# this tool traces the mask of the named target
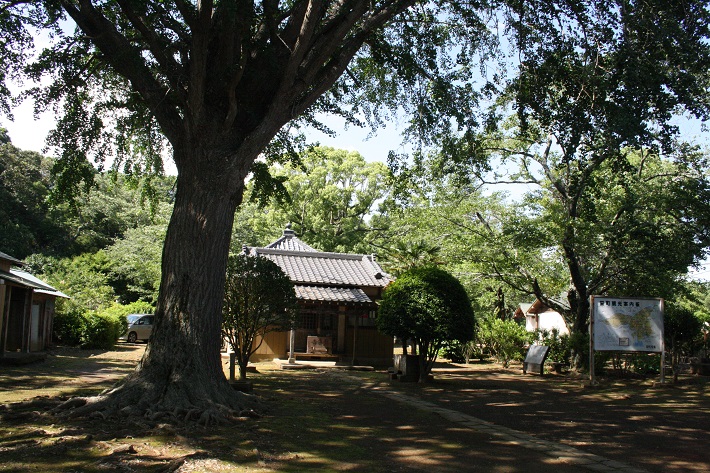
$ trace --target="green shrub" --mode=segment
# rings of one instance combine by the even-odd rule
[[[126,315],[136,313],[154,313],[154,308],[148,303],[139,301],[127,305],[115,304],[99,312],[91,311],[80,311],[76,306],[56,313],[54,320],[54,339],[59,343],[71,346],[78,346],[89,349],[111,349],[119,337],[127,331],[127,322]]]
[[[405,340],[410,338],[418,347],[420,358],[420,383],[426,381],[434,362],[445,342],[454,340],[464,343],[473,339],[475,331],[475,320],[471,303],[463,286],[454,276],[436,267],[424,267],[408,270],[386,288],[383,294],[377,319],[377,328],[381,333]]]
[[[155,308],[150,303],[141,301],[137,301],[126,305],[115,303],[108,308],[99,312],[101,315],[109,317],[116,318],[121,327],[117,338],[127,331],[127,320],[126,316],[130,314],[152,314],[155,312]]]
[[[53,325],[53,337],[56,342],[64,345],[73,346],[77,346],[81,343],[82,335],[85,329],[85,319],[82,312],[75,310],[62,311],[55,314]]]
[[[512,360],[520,361],[524,359],[525,347],[532,342],[534,335],[532,332],[527,332],[524,327],[512,320],[503,320],[493,316],[489,316],[481,321],[479,326],[478,337],[479,343],[485,346],[491,354],[507,367]]]
[[[442,357],[451,361],[455,363],[462,363],[467,361],[466,350],[468,343],[462,343],[455,340],[444,342],[441,354]]]
[[[549,346],[549,350],[547,359],[553,362],[568,364],[570,363],[571,351],[570,338],[568,334],[564,334],[560,335],[559,330],[553,328],[551,331],[545,330],[536,332],[537,344]]]
[[[121,320],[125,320],[125,316],[107,315],[89,312],[85,314],[85,327],[81,339],[81,348],[88,349],[111,349],[122,332],[125,323],[122,324]]]
[[[469,363],[473,358],[482,361],[489,355],[486,352],[485,347],[481,346],[479,342],[474,340],[464,343],[455,340],[453,341],[448,341],[442,350],[442,356],[445,358],[450,360],[455,363]]]

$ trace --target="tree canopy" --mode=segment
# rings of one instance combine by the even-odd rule
[[[465,343],[473,339],[475,325],[474,314],[466,291],[457,279],[442,269],[430,267],[412,269],[402,274],[385,289],[380,305],[377,320],[377,327],[383,333],[406,340],[410,339],[419,347],[420,365],[420,382],[426,382],[434,362],[444,343],[451,340]]]
[[[678,140],[678,124],[671,117],[685,114],[706,121],[709,116],[708,97],[710,55],[707,4],[697,2],[681,5],[655,1],[624,3],[601,1],[582,9],[568,2],[551,9],[539,9],[526,2],[508,10],[510,24],[515,25],[514,41],[521,56],[516,73],[506,82],[490,111],[491,126],[477,133],[461,132],[444,140],[442,150],[432,160],[433,177],[452,175],[465,184],[515,182],[540,186],[541,192],[528,199],[515,215],[509,215],[505,227],[483,213],[477,214],[497,251],[489,253],[500,278],[522,291],[527,291],[569,316],[568,321],[574,332],[587,333],[589,296],[596,293],[640,294],[672,293],[674,279],[707,253],[708,165],[705,154]],[[545,284],[539,270],[559,275],[562,267],[571,281],[568,287]],[[501,246],[504,241],[516,247],[514,252]],[[644,264],[653,265],[656,271],[640,268]],[[684,241],[676,247],[670,241]]]
[[[227,268],[227,283],[225,289],[223,312],[222,335],[235,354],[240,370],[240,380],[246,380],[247,366],[250,358],[260,347],[266,334],[273,331],[290,329],[295,321],[296,305],[296,297],[293,284],[280,267],[264,257],[239,254],[230,256]]]
[[[291,223],[295,231],[312,246],[323,251],[367,253],[371,251],[367,243],[371,232],[370,217],[379,212],[379,204],[388,194],[388,170],[382,162],[369,162],[357,152],[325,147],[314,147],[299,154],[297,163],[283,165],[275,163],[267,169],[269,174],[282,183],[283,193],[275,199],[261,199],[258,183],[250,183],[247,187],[245,197],[249,199],[239,208],[233,238],[233,245],[236,249],[243,244],[264,245],[276,239],[286,224]]]

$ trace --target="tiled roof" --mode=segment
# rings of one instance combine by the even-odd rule
[[[275,262],[289,277],[293,283],[308,286],[319,285],[361,287],[386,287],[392,279],[379,265],[371,255],[320,252],[312,248],[297,238],[292,230],[288,227],[280,239],[264,248],[251,247],[244,247],[244,251],[249,254],[262,256]]]
[[[0,251],[0,259],[3,259],[12,263],[16,265],[25,265],[22,261],[15,258]]]
[[[285,272],[294,283],[317,284],[327,285],[385,287],[392,280],[374,260],[372,256],[365,255],[319,252],[315,251],[291,251],[263,248],[252,248],[249,254],[257,254],[273,261]]]
[[[296,237],[294,231],[290,229],[290,225],[283,231],[283,236],[274,242],[266,246],[266,248],[273,249],[279,249],[289,251],[308,251],[313,252],[317,251]]]
[[[359,303],[368,304],[372,302],[370,298],[361,289],[355,288],[330,287],[316,286],[308,286],[296,285],[295,290],[297,298],[302,300],[313,301],[339,302],[352,303]]]

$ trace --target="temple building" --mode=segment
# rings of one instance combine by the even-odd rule
[[[258,351],[252,357],[251,361],[297,359],[333,360],[345,363],[387,366],[391,364],[393,351],[393,338],[377,332],[375,321],[377,310],[376,301],[380,299],[384,288],[392,281],[392,277],[383,271],[372,255],[323,252],[314,249],[299,239],[288,225],[282,237],[265,247],[243,247],[244,254],[264,257],[276,263],[289,277],[294,284],[300,310],[297,326],[292,331],[268,333]]]

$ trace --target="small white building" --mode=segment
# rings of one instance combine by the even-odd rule
[[[515,319],[525,319],[525,326],[527,331],[532,332],[539,330],[551,331],[552,329],[556,329],[560,335],[569,334],[569,330],[562,315],[558,312],[548,307],[541,300],[537,299],[532,303],[521,303],[515,312]]]

